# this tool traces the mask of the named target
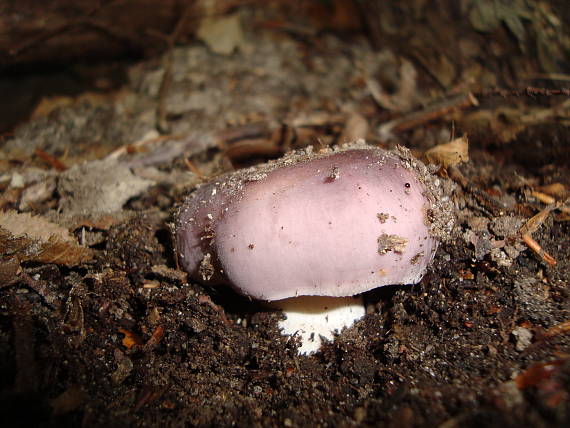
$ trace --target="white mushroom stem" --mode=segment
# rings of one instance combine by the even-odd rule
[[[343,328],[352,326],[354,322],[365,316],[365,306],[361,296],[347,297],[302,296],[271,302],[271,306],[281,309],[287,318],[279,322],[279,326],[283,335],[299,337],[301,343],[298,351],[300,355],[312,354],[320,349],[323,338],[327,340],[333,340],[335,333],[340,333]]]

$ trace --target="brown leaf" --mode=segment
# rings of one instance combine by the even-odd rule
[[[450,166],[454,166],[460,163],[469,161],[468,150],[468,140],[466,134],[448,143],[440,144],[432,148],[425,152],[425,157],[429,163],[433,163],[447,168]]]
[[[34,216],[28,213],[18,213],[14,211],[0,213],[0,255],[8,255],[17,257],[20,261],[32,261],[72,266],[92,259],[93,255],[92,251],[88,248],[80,246],[68,230],[48,221],[42,217]]]
[[[73,237],[68,230],[39,216],[34,216],[29,213],[19,213],[15,211],[0,212],[0,226],[14,236],[17,237],[25,236],[32,240],[38,240],[44,242],[48,241],[50,238],[55,237],[62,241],[74,241]]]

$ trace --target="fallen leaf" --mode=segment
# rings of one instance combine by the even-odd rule
[[[75,216],[93,217],[108,213],[120,211],[125,203],[130,199],[139,195],[151,186],[155,182],[138,177],[132,173],[129,167],[114,159],[108,159],[89,162],[74,166],[60,175],[58,186],[58,191],[61,196],[60,206],[64,214],[70,217]]]
[[[64,241],[74,241],[75,239],[68,230],[39,216],[35,216],[29,213],[18,213],[15,211],[0,212],[0,226],[11,234],[16,237],[26,236],[30,239],[46,242],[55,237],[59,240]]]
[[[201,21],[197,31],[197,37],[205,43],[210,49],[214,53],[225,55],[229,55],[240,46],[244,43],[244,37],[239,14],[234,14],[227,16],[216,16],[206,17]]]
[[[0,287],[7,286],[11,284],[17,277],[18,273],[20,269],[20,263],[16,257],[12,257],[5,259],[0,259]]]
[[[448,143],[440,144],[426,151],[424,155],[428,162],[443,166],[444,168],[448,168],[450,166],[454,166],[460,163],[469,161],[468,150],[468,140],[466,134]]]
[[[18,213],[14,211],[0,212],[0,255],[16,257],[21,261],[31,261],[73,266],[92,259],[93,253],[91,249],[80,246],[68,230],[39,216],[34,216],[28,213]]]

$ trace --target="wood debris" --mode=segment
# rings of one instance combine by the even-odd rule
[[[452,112],[479,105],[478,101],[472,93],[466,93],[442,100],[431,105],[419,111],[411,113],[402,117],[383,124],[378,128],[378,133],[382,139],[389,139],[393,132],[400,132],[418,127],[432,121],[439,119]]]
[[[539,243],[532,238],[531,234],[537,230],[542,225],[549,215],[554,209],[558,208],[559,204],[551,204],[530,219],[521,227],[520,232],[524,243],[534,252],[550,265],[553,266],[557,264],[556,260],[541,247]]]

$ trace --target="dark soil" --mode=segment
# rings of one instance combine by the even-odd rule
[[[532,236],[557,262],[553,267],[523,243],[518,228],[547,205],[530,196],[531,190],[554,182],[570,187],[570,129],[555,121],[522,128],[510,142],[499,142],[490,129],[470,142],[470,160],[456,168],[471,184],[464,187],[442,173],[458,218],[452,241],[440,244],[433,266],[418,285],[388,286],[366,293],[368,315],[312,356],[298,356],[295,340],[281,335],[276,324],[282,314],[224,288],[209,289],[191,281],[177,267],[170,230],[174,208],[198,180],[183,186],[167,177],[188,172],[184,159],[190,159],[194,167],[208,175],[228,169],[223,147],[206,142],[187,144],[170,157],[158,159],[160,150],[138,153],[147,160],[137,162],[127,155],[120,161],[141,176],[162,177],[126,201],[122,210],[105,223],[99,213],[81,224],[77,211],[67,219],[55,215],[62,202],[59,186],[30,208],[20,208],[21,193],[2,180],[2,208],[37,213],[65,225],[95,253],[93,261],[67,266],[36,261],[21,261],[20,270],[0,287],[0,406],[2,426],[259,426],[516,427],[570,426],[570,223],[562,211],[554,210]],[[297,102],[296,110],[285,101],[275,101],[263,120],[269,129],[294,113],[330,110],[324,123],[305,125],[293,145],[336,144],[347,118],[332,117],[351,101],[371,125],[367,140],[386,147],[402,142],[419,153],[449,137],[451,118],[398,134],[394,141],[382,141],[373,128],[394,115],[376,107],[372,99],[354,93],[359,84],[349,79],[335,79],[330,98],[338,97],[334,106],[324,91],[332,82],[314,84],[315,96],[289,82],[293,89],[260,79],[255,86],[244,71],[231,76],[246,88],[223,107],[226,112],[256,99],[257,91],[273,91],[279,100],[287,90]],[[62,140],[74,147],[73,159],[90,160],[141,137],[142,130],[127,132],[139,118],[131,111],[127,121],[108,125],[113,114],[108,105],[53,111],[48,118],[35,119],[6,141],[1,174],[26,173],[28,167],[51,168],[26,151],[48,126],[56,137],[39,146],[54,156],[63,156]],[[315,54],[301,67],[291,55],[283,65],[285,74],[299,66],[295,79],[302,81],[315,72],[313,61],[346,61],[350,65],[347,43],[328,35],[319,44],[303,46]],[[223,126],[219,124],[220,109],[171,114],[172,127],[184,134],[191,125],[225,129],[233,116],[225,116]],[[244,59],[204,54],[200,46],[214,80],[219,66],[229,70]],[[269,157],[264,145],[243,157],[231,159],[235,165],[250,164]],[[65,117],[76,113],[94,127],[84,139]],[[550,99],[524,99],[513,104],[515,108],[547,107],[556,103]],[[492,109],[510,101],[490,98],[480,108]],[[263,55],[281,56],[290,46],[276,48],[263,50]],[[158,66],[152,62],[135,66],[137,73]],[[299,106],[303,97],[308,99],[305,110]],[[271,131],[260,134],[271,142]]]

